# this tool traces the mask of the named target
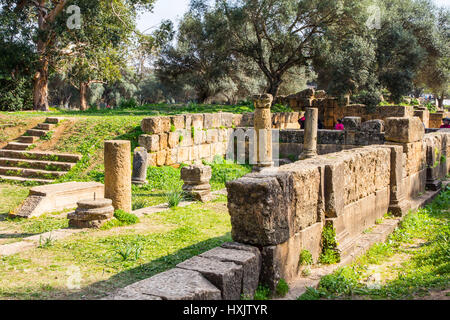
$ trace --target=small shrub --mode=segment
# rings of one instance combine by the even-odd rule
[[[181,135],[179,137],[179,143],[182,143],[184,139],[184,137],[185,136]]]
[[[276,289],[276,293],[279,297],[283,297],[286,296],[289,291],[289,286],[285,280],[281,278],[277,285]]]
[[[50,236],[46,238],[44,238],[43,239],[42,234],[39,239],[39,244],[38,248],[45,249],[46,249],[54,245],[54,239]]]
[[[47,132],[43,137],[42,135],[40,138],[40,140],[48,141],[52,139],[54,132],[52,131]]]
[[[167,202],[170,209],[171,208],[178,207],[178,206],[183,199],[183,191],[177,190],[170,190],[166,195]]]
[[[327,224],[323,230],[322,237],[323,246],[323,250],[321,255],[319,259],[320,263],[325,264],[334,264],[340,262],[340,256],[339,252],[337,248],[338,244],[336,241],[336,230],[331,224]]]
[[[174,124],[171,124],[170,131],[171,132],[175,132],[176,130],[176,128]]]
[[[139,218],[136,216],[130,213],[128,213],[122,210],[116,210],[114,213],[114,217],[124,225],[132,225],[138,223],[139,223]]]
[[[299,265],[303,266],[308,265],[312,265],[313,263],[313,258],[311,252],[307,250],[302,250],[300,254],[299,263]]]
[[[269,300],[270,296],[270,290],[268,287],[261,285],[259,285],[256,291],[253,299],[256,300]]]

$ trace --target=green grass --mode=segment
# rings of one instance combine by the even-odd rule
[[[432,204],[414,213],[408,214],[402,222],[400,227],[390,236],[387,242],[374,245],[366,254],[358,259],[353,265],[341,268],[332,274],[326,276],[321,279],[318,288],[309,288],[306,293],[298,298],[301,300],[320,299],[320,298],[331,299],[341,298],[348,299],[355,295],[364,296],[374,299],[409,299],[426,295],[433,289],[441,290],[449,288],[450,282],[450,190],[448,186]],[[398,266],[388,268],[391,276],[379,287],[368,287],[363,280],[370,275],[368,267],[372,265],[379,265],[387,261],[393,256],[403,254],[409,257]],[[419,239],[421,245],[408,249],[408,245],[416,244]]]
[[[0,215],[4,215],[15,209],[21,202],[25,200],[29,192],[29,188],[22,186],[16,185],[4,184],[0,183]]]
[[[64,240],[56,241],[46,249],[34,249],[11,256],[0,258],[0,298],[27,299],[91,299],[104,295],[119,287],[123,287],[174,267],[179,263],[231,240],[231,227],[230,218],[226,211],[216,209],[213,204],[206,205],[197,204],[182,208],[176,208],[141,219],[141,223],[137,225],[111,229],[83,232]],[[66,290],[67,271],[70,266],[80,266],[82,275],[82,289],[72,292]],[[51,291],[43,290],[43,286],[53,288]]]

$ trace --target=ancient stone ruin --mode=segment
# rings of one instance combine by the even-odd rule
[[[405,117],[388,117],[363,121],[360,117],[347,117],[344,121],[346,127],[345,131],[317,130],[317,156],[276,168],[267,168],[227,183],[229,212],[231,216],[233,243],[228,243],[179,264],[175,268],[117,291],[105,299],[148,299],[157,300],[180,299],[210,300],[219,299],[238,299],[243,295],[253,296],[258,283],[266,285],[274,291],[281,279],[290,282],[301,277],[300,254],[303,250],[308,250],[316,263],[323,250],[322,234],[326,226],[335,230],[338,253],[342,264],[350,262],[370,247],[376,241],[383,241],[395,227],[396,223],[386,223],[369,238],[364,231],[375,226],[377,220],[389,212],[400,218],[411,209],[417,209],[423,202],[422,196],[428,189],[439,189],[439,181],[448,174],[450,167],[450,132],[444,130],[426,134],[420,117]],[[305,131],[289,129],[280,132],[281,150],[302,154],[305,142]]]
[[[114,217],[114,208],[112,205],[112,200],[108,199],[97,199],[95,200],[86,200],[78,202],[78,207],[75,212],[69,213],[67,217],[69,220],[69,228],[99,228]]]
[[[198,165],[193,166],[183,167],[181,170],[181,178],[184,182],[182,189],[186,194],[194,199],[199,201],[206,202],[212,200],[210,180],[212,175],[212,168],[208,166]]]
[[[148,183],[147,179],[148,157],[148,153],[146,149],[142,147],[139,147],[134,150],[133,162],[132,183],[136,185],[141,185],[146,184]]]
[[[105,175],[105,199],[112,199],[112,204],[115,210],[122,210],[131,214],[132,209],[131,194],[131,182],[132,178],[131,173],[131,145],[130,141],[121,141],[115,140],[113,141],[105,141],[104,155]]]

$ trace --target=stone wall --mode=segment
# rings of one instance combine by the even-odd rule
[[[157,166],[172,165],[187,162],[201,163],[202,160],[211,161],[217,155],[225,156],[229,140],[234,132],[234,128],[243,127],[241,128],[254,127],[254,113],[249,113],[243,114],[221,113],[209,114],[191,114],[162,117],[153,117],[144,119],[141,124],[141,128],[145,134],[139,137],[139,145],[147,149],[149,153],[149,166]],[[284,129],[299,128],[298,119],[301,114],[294,112],[292,113],[278,113],[272,114],[272,127],[276,129]]]
[[[440,132],[425,135],[425,131],[420,118],[386,118],[385,144],[360,147],[335,153],[324,154],[308,160],[301,161],[275,169],[251,174],[227,184],[229,212],[231,216],[233,240],[260,248],[262,258],[261,281],[274,289],[281,278],[289,282],[299,276],[299,255],[302,250],[310,250],[316,262],[320,255],[322,230],[325,224],[331,224],[336,230],[336,238],[341,256],[348,254],[358,245],[358,240],[366,229],[375,226],[376,221],[389,211],[398,216],[405,215],[411,206],[410,201],[424,192],[426,186],[439,188],[439,179],[444,178],[449,171],[449,165],[446,159],[450,152],[450,133]],[[341,142],[345,148],[346,132],[330,134],[326,139]],[[300,131],[282,133],[282,140],[287,141],[297,140],[301,136]]]
[[[443,119],[447,117],[450,117],[450,112],[439,111],[441,112],[430,113],[429,116],[429,128],[440,128],[443,123]]]

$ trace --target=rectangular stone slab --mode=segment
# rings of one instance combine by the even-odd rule
[[[84,200],[94,199],[94,194],[97,199],[104,198],[104,185],[96,182],[69,182],[67,183],[57,184],[34,187],[30,190],[30,194],[28,198],[24,203],[13,215],[25,218],[36,217],[46,213],[61,211],[67,209],[77,208],[77,201]]]
[[[149,300],[221,300],[221,295],[220,290],[213,285],[198,272],[184,269],[175,268],[131,285],[119,290],[115,293],[106,298],[106,300],[118,300],[122,299],[133,300],[140,300],[145,297]]]
[[[242,292],[245,296],[253,297],[258,286],[261,267],[261,255],[258,249],[255,251],[232,249],[218,247],[199,255],[201,257],[218,260],[224,262],[233,262],[243,267]]]
[[[221,290],[223,300],[240,300],[240,296],[242,291],[243,267],[232,262],[224,262],[214,259],[210,259],[198,256],[197,256],[177,265],[178,268],[195,271],[200,273],[214,285]]]

